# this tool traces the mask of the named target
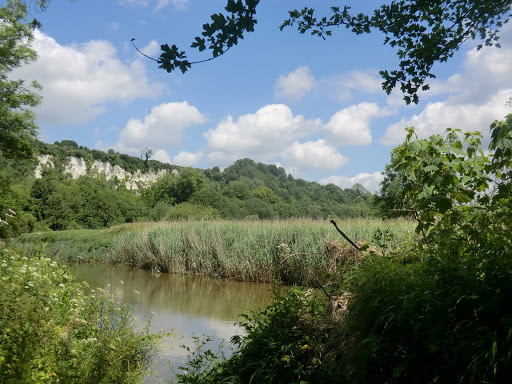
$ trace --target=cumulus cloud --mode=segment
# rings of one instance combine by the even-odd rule
[[[335,147],[326,144],[325,140],[321,139],[314,142],[310,141],[303,143],[295,142],[284,150],[282,157],[287,164],[293,164],[294,168],[305,169],[337,169],[347,163],[348,159],[337,151]]]
[[[336,185],[342,188],[350,188],[356,183],[362,185],[371,192],[377,192],[380,188],[380,183],[383,181],[384,177],[381,172],[375,172],[371,173],[360,173],[353,177],[341,176],[331,176],[327,178],[322,179],[320,183],[325,185],[331,183]]]
[[[165,149],[159,149],[154,152],[153,159],[158,161],[166,163],[170,163],[170,157],[168,153]]]
[[[318,131],[322,125],[320,119],[308,120],[301,115],[294,116],[289,107],[282,104],[276,104],[263,107],[253,114],[242,115],[236,120],[229,116],[218,124],[216,128],[208,131],[204,135],[207,141],[208,158],[209,162],[219,165],[224,165],[242,157],[249,157],[258,161],[271,161],[280,154],[285,147],[298,139],[311,135]]]
[[[165,103],[152,108],[149,114],[145,116],[143,120],[134,118],[130,119],[125,127],[120,134],[120,139],[118,145],[122,145],[128,148],[139,148],[147,146],[151,148],[164,148],[177,147],[181,145],[181,138],[183,129],[192,125],[196,125],[204,123],[205,119],[196,107],[190,105],[186,102],[177,102]]]
[[[173,163],[174,164],[181,166],[189,166],[191,167],[196,165],[200,162],[203,157],[203,154],[199,153],[194,153],[183,151],[174,156]]]
[[[325,79],[323,82],[333,89],[336,96],[342,101],[350,99],[354,92],[360,92],[373,94],[382,92],[382,79],[376,70],[360,71],[362,70],[354,70],[348,74]]]
[[[305,66],[299,67],[293,72],[280,76],[275,85],[275,96],[278,98],[282,98],[294,101],[299,101],[315,86],[315,78],[310,74],[309,67]]]
[[[146,74],[145,67],[140,61],[134,61],[128,64],[122,63],[116,56],[116,49],[108,41],[91,41],[85,44],[64,46],[60,45],[52,38],[35,29],[34,34],[33,48],[37,51],[39,58],[36,62],[21,68],[13,73],[14,77],[30,80],[35,79],[43,86],[43,103],[35,110],[39,124],[79,124],[84,123],[106,112],[107,108],[106,103],[115,102],[127,103],[142,97],[152,97],[159,94],[163,87],[159,84],[150,82]]]
[[[147,45],[147,46],[140,50],[144,53],[144,54],[151,57],[155,57],[160,51],[160,45],[157,41],[153,40]]]
[[[372,138],[370,130],[370,123],[373,117],[383,116],[387,114],[387,110],[381,110],[376,103],[370,103],[365,102],[348,107],[340,111],[333,115],[325,127],[327,131],[329,138],[338,145],[348,146],[359,145],[367,145],[372,143]]]
[[[472,103],[464,104],[452,104],[445,102],[430,103],[425,107],[421,113],[415,115],[411,118],[402,120],[389,126],[380,141],[383,145],[393,145],[400,144],[403,140],[405,136],[405,127],[413,126],[416,132],[420,138],[426,138],[434,134],[439,134],[444,132],[448,128],[457,128],[463,131],[481,131],[486,141],[488,138],[489,126],[493,121],[503,119],[510,111],[510,107],[506,105],[507,100],[512,96],[512,89],[506,89],[500,91],[492,97],[485,103],[480,105]]]

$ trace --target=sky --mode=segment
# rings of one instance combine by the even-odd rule
[[[383,45],[383,35],[379,33],[358,36],[343,28],[337,29],[328,40],[301,34],[292,28],[278,29],[290,10],[312,5],[306,0],[262,0],[257,11],[257,29],[224,55],[209,62],[195,65],[184,75],[179,71],[169,74],[136,51],[130,39],[148,56],[159,58],[161,44],[177,45],[191,61],[209,58],[209,54],[188,48],[213,13],[224,11],[225,0],[54,0],[44,13],[31,5],[30,16],[42,21],[42,28],[36,31],[33,46],[39,57],[36,62],[16,70],[13,77],[39,81],[42,86],[43,103],[35,110],[41,140],[50,143],[63,140],[74,140],[80,145],[105,151],[110,149],[137,156],[146,148],[152,149],[155,159],[177,165],[201,168],[226,167],[242,157],[280,166],[295,177],[324,184],[333,183],[345,189],[358,182],[371,191],[377,191],[385,164],[390,161],[390,151],[404,140],[406,126],[414,126],[419,137],[427,137],[451,127],[467,131],[481,131],[488,142],[490,124],[512,112],[507,100],[512,96],[512,25],[506,24],[501,33],[501,48],[489,47],[476,51],[477,42],[467,42],[449,62],[435,65],[436,78],[430,82],[431,90],[420,94],[420,104],[406,106],[398,90],[388,95],[382,90],[379,70],[397,68],[398,59],[393,48]],[[379,1],[347,1],[354,11],[367,11],[378,5]],[[323,0],[313,3],[318,12],[328,15],[329,7],[343,2]]]

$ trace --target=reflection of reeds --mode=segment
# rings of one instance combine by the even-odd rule
[[[45,233],[38,240],[33,234],[23,235],[18,241],[19,245],[25,247],[47,241],[47,253],[75,261],[79,257],[88,260],[104,260],[116,264],[130,265],[139,268],[163,272],[204,274],[220,278],[264,282],[270,282],[279,277],[283,282],[291,284],[314,284],[323,281],[329,262],[329,251],[325,245],[339,239],[339,235],[329,222],[305,219],[272,221],[201,221],[153,223],[136,223],[119,226],[104,230],[86,231],[69,231]],[[399,237],[412,229],[412,224],[406,220],[387,221],[364,219],[338,221],[338,225],[353,241],[369,241],[374,231],[388,229]],[[285,256],[278,246],[283,243],[287,244],[289,253]]]

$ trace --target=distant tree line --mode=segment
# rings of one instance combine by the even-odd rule
[[[0,156],[0,209],[13,208],[18,214],[15,221],[0,228],[0,237],[7,238],[26,232],[44,230],[87,229],[102,228],[128,222],[194,219],[275,219],[302,217],[325,218],[331,216],[343,218],[370,216],[374,214],[374,196],[359,184],[347,189],[342,189],[332,184],[324,185],[295,178],[285,172],[283,168],[246,159],[239,160],[222,171],[217,167],[204,170],[172,166],[168,164],[118,153],[113,150],[106,152],[88,149],[69,139],[51,144],[36,141],[34,145],[39,154],[48,154],[52,156],[54,167],[43,167],[42,178],[36,179],[33,172],[37,163],[34,159],[15,160]],[[119,166],[130,172],[167,169],[168,173],[149,187],[138,192],[128,190],[124,181],[116,178],[109,180],[95,172],[73,179],[63,172],[69,156],[81,157],[88,163],[97,160]],[[170,173],[174,169],[179,169],[178,175]]]

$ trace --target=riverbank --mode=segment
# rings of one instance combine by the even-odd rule
[[[23,234],[11,244],[27,253],[36,253],[44,243],[46,255],[53,258],[73,262],[96,262],[126,265],[151,270],[157,273],[191,273],[207,275],[218,278],[260,282],[271,282],[278,278],[284,283],[302,285],[317,285],[324,282],[329,267],[335,260],[337,251],[347,245],[333,226],[326,220],[297,219],[270,221],[186,221],[126,224],[102,230],[81,230],[46,232]],[[402,220],[353,219],[337,221],[339,226],[353,241],[368,242],[376,235],[386,244],[386,236],[394,242],[407,236],[413,229],[412,221]]]

